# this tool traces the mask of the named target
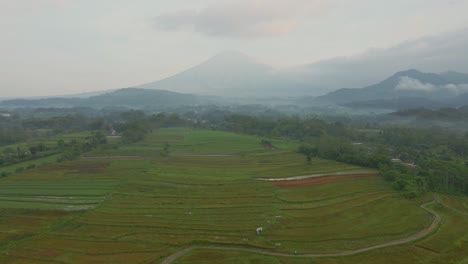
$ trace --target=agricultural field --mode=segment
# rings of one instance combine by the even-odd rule
[[[383,263],[393,257],[399,263],[417,262],[419,257],[429,263],[441,263],[445,257],[452,263],[467,261],[467,198],[429,194],[414,200],[405,199],[372,170],[332,161],[315,158],[308,164],[303,156],[295,153],[298,143],[277,139],[268,139],[274,147],[266,149],[260,142],[263,138],[223,132],[172,128],[154,131],[142,142],[111,148],[94,150],[78,160],[53,164],[25,171],[0,180],[0,263],[279,263]],[[440,215],[442,220],[430,233],[414,241],[340,257],[332,255],[398,241],[417,235],[435,223],[434,213]],[[324,258],[300,257],[303,254],[329,254]],[[192,246],[206,247],[185,251],[173,259],[167,258]],[[285,181],[280,179],[312,175],[296,181]],[[256,234],[257,227],[264,227],[261,235]],[[161,155],[165,147],[169,150]],[[438,203],[428,203],[436,199]]]
[[[44,145],[47,149],[43,152],[35,156],[28,155],[24,160],[8,165],[0,166],[0,173],[12,174],[18,171],[31,168],[44,166],[53,163],[55,163],[60,156],[59,152],[57,149],[57,142],[62,139],[65,143],[69,143],[74,140],[78,142],[84,141],[86,137],[92,136],[92,131],[85,131],[87,132],[65,134],[61,134],[53,137],[44,138],[40,139],[36,139],[26,142],[16,144],[8,145],[0,147],[0,154],[8,150],[16,152],[18,149],[24,152],[29,151],[29,147],[36,146],[40,144]],[[111,147],[116,143],[114,139],[110,139],[108,146]]]
[[[468,210],[465,209],[468,204],[468,198],[464,197],[448,196],[440,196],[440,204],[434,205],[431,209],[441,216],[443,220],[438,229],[427,237],[411,243],[378,249],[359,254],[344,257],[318,258],[313,259],[301,257],[282,257],[231,250],[195,249],[173,262],[177,264],[189,264],[202,263],[209,259],[211,263],[221,264],[222,263],[245,263],[274,264],[278,263],[305,264],[313,263],[321,264],[384,263],[435,263],[439,264],[454,263],[467,263],[468,255],[468,234],[467,230],[468,222]],[[465,208],[463,211],[459,208]]]

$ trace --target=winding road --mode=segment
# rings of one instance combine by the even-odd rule
[[[320,253],[300,254],[282,253],[269,250],[245,246],[237,246],[209,245],[193,245],[181,250],[166,258],[161,264],[172,264],[175,260],[193,250],[200,249],[228,250],[231,251],[239,251],[262,254],[264,255],[288,257],[308,257],[312,258],[321,257],[332,257],[352,255],[376,249],[397,245],[404,244],[421,239],[422,238],[435,230],[441,221],[441,217],[436,213],[426,207],[435,203],[440,203],[436,196],[436,200],[422,204],[420,207],[425,210],[434,215],[432,223],[426,228],[411,236],[397,240],[391,241],[377,245],[366,247],[360,249],[343,251],[334,253]]]

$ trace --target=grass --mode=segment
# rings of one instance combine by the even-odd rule
[[[122,146],[117,149],[96,150],[92,155],[103,157],[96,159],[82,159],[25,171],[0,180],[0,263],[158,263],[167,256],[192,244],[233,244],[265,248],[281,252],[333,252],[359,248],[409,236],[426,227],[432,220],[431,215],[418,207],[422,200],[409,201],[396,194],[380,177],[339,181],[323,185],[294,188],[279,188],[269,182],[257,181],[258,177],[285,177],[344,171],[362,171],[362,168],[332,161],[316,159],[310,164],[306,163],[304,157],[295,153],[296,143],[270,138],[275,148],[271,150],[262,147],[257,137],[222,132],[175,128],[155,131],[144,142]],[[311,263],[310,259],[292,259],[233,252],[197,250],[180,259],[178,263],[294,263]],[[456,197],[444,196],[444,200],[458,210],[465,210]],[[170,144],[170,154],[167,158],[158,155],[166,141]],[[447,212],[447,221],[454,221],[457,225],[465,223],[459,218],[451,218],[455,211]],[[413,249],[414,245],[377,250],[384,255],[393,248]],[[108,156],[142,155],[138,158],[113,158]],[[356,257],[330,259],[334,263],[351,260]],[[255,228],[264,226],[264,232],[261,236],[255,235]],[[463,248],[463,240],[449,240]]]

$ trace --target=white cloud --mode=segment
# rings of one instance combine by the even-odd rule
[[[442,85],[438,86],[430,83],[424,83],[416,79],[411,78],[406,76],[400,78],[399,84],[395,87],[396,90],[413,91],[423,91],[428,92],[443,91],[447,91],[454,94],[462,94],[468,92],[468,84],[452,84]]]
[[[406,76],[402,77],[401,76],[399,83],[395,88],[397,90],[418,91],[423,91],[430,92],[435,90],[436,86],[432,84],[428,83],[424,83],[416,79],[411,78]]]
[[[302,19],[320,14],[328,6],[324,0],[229,0],[225,1],[219,1],[200,10],[181,10],[174,12],[161,15],[157,17],[155,23],[157,28],[166,31],[183,31],[192,30],[196,32],[211,36],[225,36],[248,37],[272,36],[285,34],[291,31],[297,27]]]
[[[468,84],[447,84],[449,85],[445,85],[444,88],[445,89],[453,93],[458,94],[467,93],[468,91]]]

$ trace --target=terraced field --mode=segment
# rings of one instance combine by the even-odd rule
[[[295,143],[271,138],[275,149],[265,149],[260,143],[260,138],[222,132],[185,129],[163,129],[153,133],[143,142],[114,149],[101,150],[88,154],[92,157],[31,170],[0,180],[0,263],[159,263],[172,254],[192,245],[217,245],[246,246],[286,253],[331,253],[362,248],[412,236],[430,225],[434,216],[418,206],[432,200],[431,196],[412,201],[401,198],[379,176],[347,178],[343,175],[333,180],[318,184],[291,187],[278,185],[257,178],[279,178],[347,171],[361,173],[369,170],[345,164],[317,159],[307,164],[303,156],[294,153]],[[176,261],[180,263],[310,263],[310,259],[274,257],[257,254],[218,250],[194,250]],[[442,197],[457,210],[465,210],[463,206],[459,206],[457,198]],[[170,144],[170,154],[166,157],[158,156],[166,141]],[[453,216],[456,211],[447,214],[447,221],[467,221]],[[341,263],[349,258],[328,258],[329,263]],[[466,237],[459,240],[460,247],[466,249]],[[256,227],[263,227],[263,234],[256,235]],[[394,247],[374,251],[385,254]],[[413,245],[395,247],[406,249]],[[371,252],[356,257],[368,256]]]
[[[273,256],[237,250],[230,250],[196,249],[191,251],[172,262],[178,264],[187,264],[204,263],[207,259],[211,263],[219,264],[224,263],[242,263],[277,264],[281,263],[302,264],[316,263],[321,264],[384,263],[392,264],[395,263],[435,263],[439,264],[454,263],[467,263],[468,259],[468,234],[467,230],[468,222],[468,210],[459,211],[455,208],[465,208],[468,203],[468,199],[465,197],[447,196],[445,195],[440,197],[440,203],[431,206],[431,210],[433,210],[442,217],[442,222],[439,228],[429,236],[412,243],[387,247],[349,256],[343,257],[313,258],[313,260],[299,256],[295,257],[289,257]]]

